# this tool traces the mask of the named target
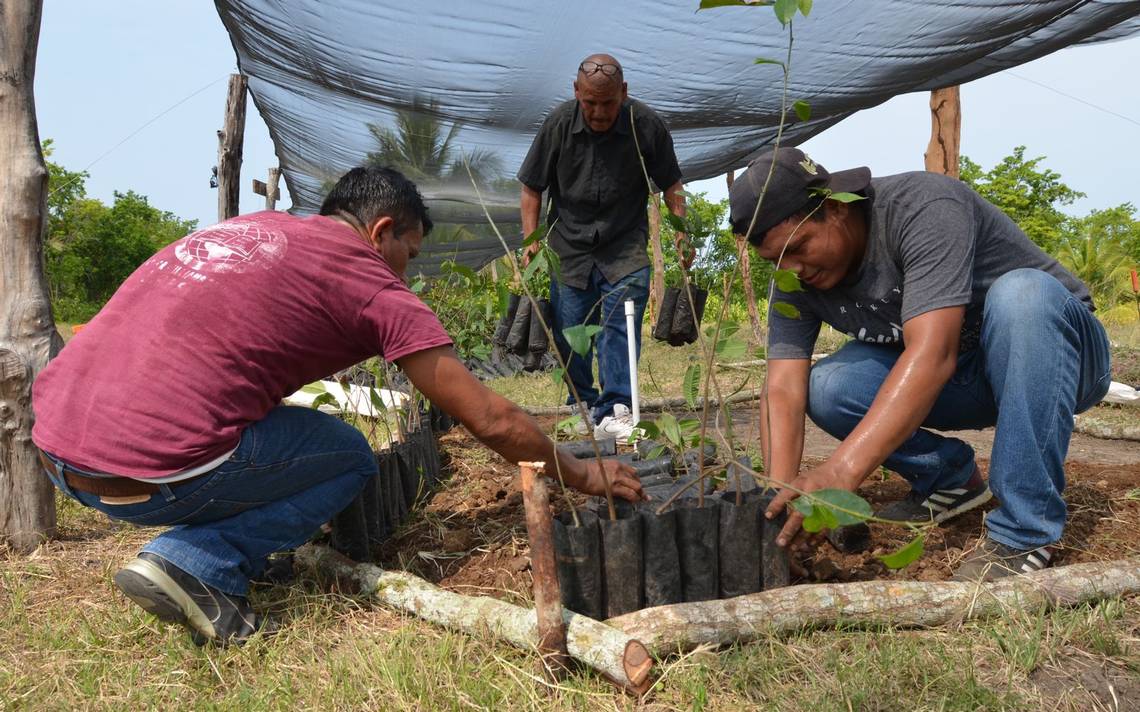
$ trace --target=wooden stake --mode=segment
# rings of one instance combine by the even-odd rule
[[[223,129],[217,132],[219,143],[218,164],[218,211],[219,221],[236,216],[239,211],[240,181],[240,173],[242,158],[246,103],[245,98],[247,79],[238,73],[230,76],[224,119]]]
[[[38,0],[23,0],[0,4],[0,228],[0,342],[0,535],[16,552],[28,553],[54,533],[56,524],[54,489],[39,465],[38,452],[31,438],[33,419],[31,392],[32,381],[63,345],[56,330],[43,265],[42,247],[46,222],[45,200],[48,175],[42,156],[33,99],[33,84],[43,4]]]
[[[535,611],[489,597],[463,595],[442,589],[408,573],[383,570],[371,564],[356,564],[342,555],[324,546],[306,545],[297,550],[296,561],[330,578],[350,584],[353,590],[428,621],[477,635],[489,635],[523,649],[534,650],[539,643]],[[563,610],[568,652],[573,659],[597,671],[624,691],[639,695],[645,694],[651,686],[653,661],[644,645],[621,631],[586,616]]]
[[[567,671],[568,656],[566,644],[566,629],[563,620],[561,600],[553,542],[553,529],[546,483],[542,478],[544,462],[521,462],[519,466],[526,523],[530,547],[530,554],[538,632],[538,651],[542,657],[543,673],[551,683],[562,679]]]
[[[925,154],[925,167],[927,171],[943,174],[955,178],[959,178],[959,163],[961,120],[960,93],[958,85],[932,91],[930,101],[932,128],[930,141]]]

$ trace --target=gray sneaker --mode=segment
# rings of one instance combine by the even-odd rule
[[[876,513],[876,517],[896,522],[919,523],[933,522],[940,523],[983,505],[992,498],[992,493],[984,481],[980,485],[940,490],[924,496],[912,490],[904,499],[889,504]]]
[[[195,643],[200,646],[211,640],[220,645],[240,644],[258,631],[272,633],[275,626],[265,617],[256,615],[245,597],[230,595],[208,585],[164,559],[150,552],[142,552],[114,575],[113,579],[116,585],[125,595],[144,609],[162,620],[181,624],[188,628]]]
[[[952,577],[952,581],[969,582],[987,582],[1012,575],[1032,573],[1049,567],[1053,562],[1053,550],[1049,545],[1029,550],[1019,550],[987,538],[982,540],[977,548],[971,552]]]

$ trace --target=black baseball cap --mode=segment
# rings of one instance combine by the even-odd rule
[[[871,173],[869,168],[862,167],[831,173],[797,148],[781,148],[776,151],[768,151],[751,162],[743,174],[736,178],[729,192],[730,202],[730,223],[734,234],[744,234],[750,224],[759,198],[771,170],[772,174],[751,234],[747,238],[754,244],[760,244],[769,230],[819,199],[812,189],[828,189],[836,193],[844,192],[859,193],[870,185]]]

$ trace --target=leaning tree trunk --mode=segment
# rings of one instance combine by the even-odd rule
[[[649,240],[651,248],[652,271],[648,302],[650,320],[654,324],[659,315],[659,310],[665,287],[664,276],[665,267],[661,236],[662,229],[660,207],[656,194],[650,196],[648,209],[649,233]]]
[[[42,0],[6,0],[0,3],[0,535],[17,551],[28,552],[55,531],[53,488],[41,471],[31,436],[32,419],[31,382],[63,344],[55,328],[43,266],[42,245],[45,225],[47,172],[42,157],[34,108],[33,81],[42,7]]]

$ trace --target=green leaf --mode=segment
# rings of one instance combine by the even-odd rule
[[[717,341],[715,348],[715,352],[718,358],[723,361],[734,361],[743,358],[748,352],[748,347],[746,342],[740,339],[731,337],[723,337]]]
[[[694,363],[689,365],[683,377],[683,394],[690,409],[695,409],[700,390],[701,368],[700,363]]]
[[[548,274],[551,279],[557,279],[560,274],[560,257],[548,245],[542,250],[548,269]]]
[[[678,449],[683,449],[685,442],[680,427],[675,417],[669,413],[663,413],[657,422],[660,437],[664,438]]]
[[[834,193],[830,193],[827,197],[832,200],[835,200],[842,203],[850,203],[866,199],[865,196],[847,192],[838,192]]]
[[[540,251],[529,263],[523,273],[523,280],[529,282],[538,271],[546,268],[546,258],[545,251]]]
[[[755,358],[763,360],[767,358],[767,348],[763,346],[757,348],[754,352]]]
[[[693,200],[696,196],[692,193],[688,191],[684,190],[678,190],[675,194],[682,197],[688,200]]]
[[[581,414],[576,414],[566,417],[558,422],[555,427],[556,432],[571,434],[573,434],[575,427],[581,420]]]
[[[794,306],[785,302],[776,302],[771,306],[777,313],[786,318],[793,319],[799,319],[801,315],[798,309]]]
[[[825,508],[832,514],[838,526],[845,526],[862,522],[872,516],[872,510],[870,504],[860,496],[847,490],[832,488],[814,491],[809,495],[817,508]]]
[[[753,62],[758,65],[766,64],[770,64],[777,65],[784,68],[784,64],[782,61],[766,58],[758,58]]]
[[[686,226],[684,220],[680,217],[666,210],[661,212],[663,218],[675,232],[686,232]]]
[[[924,553],[924,541],[925,535],[920,533],[906,545],[895,552],[877,557],[890,569],[900,569],[905,567],[919,558]]]
[[[374,409],[374,413],[377,414],[383,413],[387,411],[387,409],[380,394],[379,389],[372,387],[368,388],[370,401]]]
[[[647,438],[652,439],[660,438],[661,433],[659,427],[654,421],[648,420],[643,420],[636,424],[635,428],[641,430]]]
[[[802,121],[806,121],[810,119],[811,113],[811,107],[806,101],[798,100],[793,103],[793,109],[797,116]]]
[[[774,280],[777,287],[785,293],[800,292],[804,291],[797,274],[791,270],[780,269],[774,272]]]
[[[827,529],[838,527],[838,520],[830,509],[814,504],[806,497],[802,496],[792,501],[791,506],[805,516],[802,525],[804,530],[810,533],[815,533]]]
[[[798,8],[797,0],[775,0],[774,5],[775,14],[781,24],[786,26],[793,19]]]
[[[755,6],[760,7],[772,5],[775,0],[754,0],[750,1],[742,0],[701,0],[697,11],[708,9],[731,6]]]
[[[426,286],[425,280],[421,277],[417,277],[409,286],[409,290],[415,294],[419,295],[423,292]]]
[[[543,227],[537,228],[531,233],[525,237],[522,244],[525,247],[532,245],[542,240],[546,231]]]
[[[449,261],[442,264],[443,271],[461,276],[470,282],[478,281],[477,275],[473,269],[466,265]]]
[[[330,393],[326,392],[316,397],[310,407],[314,409],[319,409],[321,406],[328,405],[340,408],[337,399]]]
[[[550,371],[550,378],[556,386],[560,386],[564,385],[564,380],[565,368],[557,367]]]
[[[574,352],[581,356],[585,357],[591,347],[593,337],[603,329],[598,325],[579,324],[563,329],[563,334],[566,339],[567,343]]]
[[[810,13],[812,9],[813,4],[813,0],[798,0],[798,6],[801,13],[806,18]]]

